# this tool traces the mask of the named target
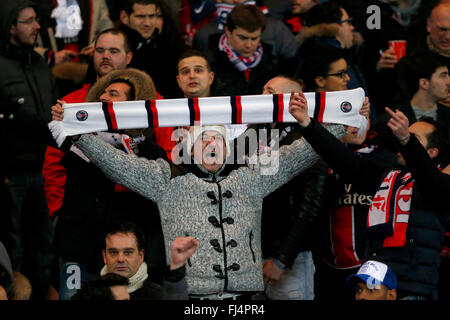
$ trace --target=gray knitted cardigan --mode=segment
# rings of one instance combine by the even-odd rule
[[[176,237],[190,235],[199,241],[199,248],[188,261],[186,268],[186,278],[189,294],[201,295],[225,292],[260,291],[264,290],[262,271],[261,242],[261,214],[263,198],[315,163],[318,157],[311,147],[303,138],[295,141],[290,145],[282,146],[279,151],[279,164],[278,171],[272,175],[262,175],[262,165],[243,166],[230,172],[227,176],[214,182],[209,182],[189,172],[174,176],[174,166],[162,159],[154,161],[126,154],[114,148],[92,135],[82,135],[77,144],[86,156],[94,163],[112,180],[154,201],[158,205],[166,246],[167,257],[170,257],[170,245]],[[333,125],[327,128],[338,137],[346,133],[342,126]]]

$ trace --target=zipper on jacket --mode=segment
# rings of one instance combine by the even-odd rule
[[[249,239],[249,243],[250,249],[252,254],[253,262],[256,263],[256,259],[255,254],[252,247],[253,232],[251,231],[250,230]]]
[[[225,235],[223,226],[222,215],[222,200],[223,200],[222,196],[221,187],[219,183],[217,183],[218,188],[219,200],[219,212],[220,226],[222,234],[222,243],[224,262],[224,277],[225,282],[224,283],[224,287],[223,291],[225,291],[227,287],[228,283],[228,279],[227,260],[227,255],[226,248]]]

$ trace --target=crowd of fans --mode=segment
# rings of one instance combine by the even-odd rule
[[[20,0],[0,2],[0,265],[0,300],[224,299],[319,300],[447,300],[450,296],[450,207],[446,201],[450,195],[449,135],[450,131],[450,0],[178,0]],[[47,124],[64,119],[64,103],[102,102],[106,108],[111,102],[271,94],[292,93],[288,110],[299,123],[231,124],[195,127],[163,127],[106,131],[66,138],[62,144],[57,144]],[[304,93],[343,92],[361,87],[366,95],[361,112],[369,124],[365,128],[337,125],[321,126],[316,117],[309,118]],[[277,174],[260,176],[252,167],[240,163],[235,147],[247,132],[255,129],[271,137],[264,145],[246,149],[245,159],[277,145],[281,156]],[[188,153],[197,146],[212,159],[232,157],[235,163],[207,163],[201,156],[194,165],[178,164],[183,155],[174,147],[180,142],[188,145]],[[186,130],[192,142],[172,139],[179,128]]]

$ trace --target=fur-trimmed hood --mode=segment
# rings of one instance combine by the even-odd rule
[[[146,73],[142,71],[132,68],[128,68],[123,70],[116,70],[111,72],[97,81],[90,89],[86,97],[86,102],[96,102],[100,101],[100,97],[108,86],[114,81],[118,79],[125,80],[129,82],[134,86],[135,92],[135,100],[152,100],[157,98],[155,86],[151,77]]]

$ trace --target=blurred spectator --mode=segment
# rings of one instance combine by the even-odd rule
[[[261,34],[261,41],[271,46],[272,62],[280,66],[282,73],[291,74],[292,70],[291,63],[294,56],[298,49],[298,45],[289,29],[281,20],[267,16],[268,11],[266,7],[261,4],[260,1],[232,0],[224,0],[222,1],[217,1],[216,20],[210,23],[197,31],[194,38],[193,48],[204,52],[216,46],[217,38],[224,32],[228,16],[234,7],[239,4],[254,5],[258,5],[262,12],[267,15],[265,17],[264,27]],[[263,86],[265,82],[263,82],[259,88]]]
[[[353,294],[349,287],[345,286],[345,280],[350,274],[355,273],[362,262],[365,251],[367,213],[371,202],[373,190],[362,184],[355,184],[344,176],[330,170],[327,182],[326,214],[321,215],[317,230],[318,235],[314,237],[315,243],[313,254],[316,268],[315,279],[315,300],[353,300]],[[347,64],[341,51],[333,48],[325,48],[319,52],[305,59],[304,79],[307,90],[319,92],[328,92],[342,90],[346,90],[349,78],[346,73]],[[353,127],[346,127],[347,134],[340,140],[360,157],[384,163],[395,163],[396,159],[395,155],[380,148],[375,148],[370,145],[364,145],[369,127],[362,132]],[[326,289],[331,286],[338,289],[341,294],[337,296],[332,292]],[[366,97],[364,112],[368,115],[369,105],[368,100]]]
[[[221,96],[227,95],[223,92],[223,88],[220,81],[213,72],[207,56],[198,50],[188,49],[180,58],[178,64],[178,69],[177,82],[185,98]],[[228,124],[223,126],[225,126],[227,130],[227,135],[230,143],[247,129],[247,124]]]
[[[14,279],[12,267],[10,259],[6,249],[0,241],[0,300],[8,300],[8,296],[10,295],[12,290]]]
[[[198,241],[190,237],[178,237],[171,243],[171,262],[169,267],[165,268],[164,284],[158,284],[154,282],[153,276],[145,261],[145,236],[135,224],[126,222],[117,221],[108,228],[104,239],[103,260],[105,264],[101,271],[101,275],[112,273],[126,277],[129,281],[126,289],[130,295],[131,300],[147,300],[151,299],[178,300],[187,299],[187,286],[184,279],[185,273],[185,263],[197,249]]]
[[[369,260],[360,267],[357,273],[348,277],[347,282],[348,285],[352,286],[355,292],[355,300],[396,300],[397,296],[397,278],[393,270],[387,265],[381,262]]]
[[[2,177],[6,177],[6,186],[13,200],[13,206],[16,210],[5,212],[12,221],[13,225],[9,231],[13,241],[8,249],[14,270],[22,273],[32,282],[34,299],[46,299],[52,258],[51,243],[53,233],[48,216],[48,209],[43,188],[42,168],[46,145],[53,142],[47,124],[51,120],[50,107],[56,100],[58,95],[54,80],[43,58],[32,50],[40,27],[36,13],[36,7],[32,1],[19,0],[21,1],[1,1],[0,6],[0,102],[0,111],[1,117],[0,136],[3,162]]]
[[[181,0],[181,6],[179,11],[180,23],[180,29],[185,43],[188,47],[192,48],[193,44],[193,40],[195,35],[197,31],[206,25],[212,22],[216,19],[216,0]]]
[[[261,89],[267,81],[278,73],[278,67],[274,61],[270,45],[268,45],[261,41],[261,34],[265,24],[265,18],[259,7],[252,5],[237,5],[228,16],[224,34],[217,34],[213,41],[211,41],[211,64],[215,71],[216,77],[220,80],[226,95],[247,95],[260,93]]]
[[[57,81],[60,92],[64,95],[74,90],[78,89],[86,73],[88,61],[93,52],[93,42],[97,35],[103,30],[111,28],[113,24],[109,16],[109,11],[104,0],[33,0],[38,8],[41,27],[40,33],[38,37],[36,51],[44,57],[52,69],[52,72]]]
[[[408,46],[407,56],[408,55],[416,53],[432,51],[438,54],[446,63],[450,69],[450,2],[441,0],[432,9],[427,19],[426,32],[422,32],[423,36],[412,46]],[[411,92],[407,84],[408,74],[408,68],[406,62],[404,63],[398,63],[396,69],[397,91],[395,97],[395,101],[401,101],[411,96],[414,92]],[[450,97],[439,103],[447,107],[450,107]]]
[[[133,59],[130,66],[146,72],[151,76],[155,84],[157,90],[164,98],[175,98],[179,93],[176,81],[176,63],[178,58],[183,50],[181,36],[171,20],[170,15],[166,12],[166,8],[160,0],[123,0],[120,15],[121,28],[124,30],[131,42],[131,47],[133,54]],[[158,21],[158,8],[164,21],[162,30],[155,31]]]

